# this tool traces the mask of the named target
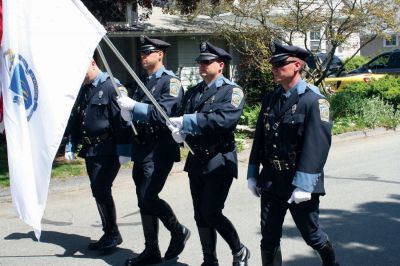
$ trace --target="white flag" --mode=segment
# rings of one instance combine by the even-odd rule
[[[40,239],[41,227],[41,221],[47,199],[52,163],[59,146],[73,105],[87,70],[95,48],[106,31],[79,0],[3,0],[3,36],[1,44],[0,72],[4,105],[4,118],[7,142],[11,192],[14,206],[20,218],[25,222],[33,227],[36,237]]]

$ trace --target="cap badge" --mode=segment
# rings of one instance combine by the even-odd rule
[[[207,43],[206,42],[202,42],[200,46],[200,52],[202,53],[206,51],[207,49]]]
[[[270,47],[270,51],[273,53],[275,53],[276,49],[275,43],[273,42],[271,42]]]

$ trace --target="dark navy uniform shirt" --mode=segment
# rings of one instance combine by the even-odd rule
[[[138,131],[138,135],[132,143],[132,157],[133,161],[153,161],[156,157],[161,158],[166,156],[176,161],[180,161],[179,145],[173,139],[165,123],[165,119],[161,115],[154,106],[150,100],[138,86],[134,90],[133,99],[137,101],[132,112],[133,120],[134,124]],[[152,75],[145,78],[143,82],[146,87],[162,108],[169,117],[176,116],[183,97],[183,89],[180,81],[173,72],[165,69],[165,67],[161,67],[157,72]]]
[[[290,187],[285,188],[287,193],[291,193],[295,186],[309,192],[324,194],[323,171],[330,147],[332,122],[329,111],[329,102],[319,93],[319,89],[301,80],[287,92],[281,87],[271,93],[267,94],[263,101],[260,113],[258,118],[254,140],[249,161],[248,176],[258,179],[258,184],[265,189],[275,189],[273,183],[280,183],[285,177]],[[272,165],[273,160],[289,162],[293,160],[294,164],[289,171],[274,171]],[[286,95],[287,100],[282,103],[281,97]],[[260,165],[264,166],[260,174]],[[280,178],[273,177],[280,174]]]
[[[231,175],[237,178],[237,158],[234,137],[233,133],[239,120],[244,106],[243,93],[242,89],[236,84],[230,81],[222,75],[208,85],[203,81],[189,91],[186,96],[183,120],[183,133],[186,134],[186,140],[195,153],[195,155],[189,154],[185,167],[185,171],[200,174],[204,174],[216,172]]]
[[[66,132],[69,139],[67,146],[67,150],[76,152],[77,148],[77,144],[82,143],[82,148],[78,156],[84,157],[102,155],[119,155],[118,149],[124,150],[123,146],[129,144],[129,129],[121,118],[120,113],[120,109],[116,100],[117,94],[107,73],[100,72],[91,84],[85,85],[81,88],[72,112]],[[115,81],[119,84],[118,80]]]

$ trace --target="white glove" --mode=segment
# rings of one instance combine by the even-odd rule
[[[124,120],[128,122],[133,120],[133,116],[131,111],[123,109],[121,109],[121,116],[123,119]]]
[[[293,192],[291,196],[287,202],[290,204],[294,202],[297,204],[301,203],[302,202],[307,201],[311,199],[311,193],[303,190],[302,189],[297,187]]]
[[[248,187],[250,191],[251,191],[254,196],[259,197],[260,197],[261,193],[261,189],[258,187],[257,186],[257,182],[256,178],[252,177],[251,177],[247,179],[248,183]]]
[[[69,152],[65,152],[65,158],[67,161],[71,161],[75,159],[75,155],[74,152],[68,151]]]
[[[124,164],[128,163],[131,159],[130,157],[126,156],[119,156],[119,162],[121,165]]]
[[[167,125],[171,132],[171,134],[176,143],[180,144],[181,142],[182,144],[186,136],[180,130],[180,129],[173,125],[167,122]]]
[[[179,116],[181,117],[171,117],[170,120],[173,125],[180,130],[183,128],[183,116]]]
[[[176,143],[181,144],[179,143],[183,143],[186,136],[182,133],[181,133],[179,129],[175,127],[171,132],[171,134]]]
[[[123,95],[117,98],[117,100],[118,104],[121,109],[121,110],[125,110],[132,111],[136,103],[136,101],[132,99],[125,95]]]

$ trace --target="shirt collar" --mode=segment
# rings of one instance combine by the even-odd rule
[[[210,88],[218,88],[225,84],[235,84],[229,80],[227,78],[226,79],[222,73],[221,75],[214,80],[209,84],[207,84],[207,87]]]
[[[150,79],[155,76],[157,79],[160,78],[165,71],[166,70],[164,66],[161,66],[155,73],[148,77],[150,78]]]
[[[286,92],[282,91],[284,92],[282,94],[289,98],[292,93],[297,90],[298,95],[303,94],[305,91],[307,87],[307,83],[302,79],[300,79],[295,85]]]
[[[92,84],[95,88],[96,87],[100,84],[98,83],[103,83],[108,77],[108,73],[102,72],[100,71],[92,82]]]

